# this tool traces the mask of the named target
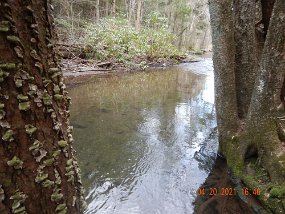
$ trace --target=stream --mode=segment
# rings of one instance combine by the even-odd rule
[[[75,148],[82,173],[83,184],[86,190],[88,208],[85,213],[113,214],[187,214],[195,212],[193,203],[197,197],[196,192],[200,185],[204,183],[210,172],[216,159],[218,147],[214,103],[214,82],[212,62],[210,58],[205,58],[199,62],[182,64],[166,68],[158,68],[126,75],[113,76],[106,78],[93,77],[88,83],[69,88],[69,94],[72,98],[71,115],[71,123],[74,127]]]

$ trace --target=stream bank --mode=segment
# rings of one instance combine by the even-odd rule
[[[58,46],[59,52],[62,57],[61,65],[63,74],[66,84],[71,85],[75,84],[82,83],[89,81],[91,76],[105,77],[109,77],[112,75],[120,75],[122,74],[139,72],[155,68],[164,68],[169,67],[183,63],[188,63],[197,62],[202,59],[199,57],[204,57],[208,58],[211,57],[212,52],[206,52],[205,50],[193,51],[186,55],[174,55],[166,58],[146,56],[136,57],[128,61],[122,62],[118,62],[112,59],[108,61],[102,61],[94,59],[87,59],[83,53],[78,53],[68,46],[62,44]]]

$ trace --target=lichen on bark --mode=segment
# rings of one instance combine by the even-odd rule
[[[56,38],[53,26],[54,21],[51,12],[52,8],[49,0],[32,0],[22,1],[0,0],[0,7],[0,101],[0,132],[1,136],[0,151],[0,213],[25,213],[82,213],[84,208],[84,198],[78,165],[72,163],[73,169],[66,169],[67,163],[70,158],[74,158],[74,151],[70,141],[72,133],[69,128],[68,111],[70,101],[67,95],[56,51],[53,44]],[[58,144],[59,141],[67,142]]]
[[[260,198],[269,211],[276,213],[285,212],[285,197],[283,193],[283,189],[285,184],[285,150],[280,137],[282,134],[278,133],[280,129],[280,122],[276,116],[276,105],[274,102],[274,95],[280,93],[284,79],[285,55],[285,5],[283,0],[276,0],[273,11],[269,27],[266,33],[266,38],[263,49],[262,56],[254,58],[253,52],[249,52],[248,48],[254,45],[254,38],[248,38],[252,36],[253,20],[249,15],[253,13],[252,2],[236,1],[244,10],[236,12],[237,17],[241,17],[245,13],[244,18],[250,19],[246,24],[243,19],[237,22],[240,31],[236,37],[245,41],[235,41],[233,37],[227,34],[229,31],[227,26],[232,26],[231,6],[229,1],[210,1],[210,6],[212,33],[214,46],[213,47],[214,57],[213,55],[215,78],[217,79],[215,88],[216,98],[216,106],[220,146],[220,150],[225,156],[229,165],[233,170],[248,186],[253,188],[253,185],[258,185],[262,187],[263,192]],[[237,72],[240,68],[233,70],[242,63],[247,63],[245,70],[253,71],[252,75],[248,74],[247,78],[251,78],[245,85],[252,81],[251,89],[248,92],[239,90],[244,86],[230,88],[236,84],[241,84],[244,77],[240,78],[241,72]],[[241,120],[239,128],[233,129],[234,126],[224,126],[225,123],[233,124],[238,121],[234,119],[236,114],[240,108],[235,109],[236,104],[235,98],[238,94],[238,105],[242,105],[242,114],[239,114]],[[236,54],[235,61],[230,53],[228,54],[229,47],[233,47],[239,43],[246,43],[252,40],[252,44],[244,49],[242,44],[235,50],[241,53]],[[244,101],[240,102],[243,93],[250,94],[250,103],[246,96]],[[235,84],[229,79],[234,72],[238,80]],[[265,179],[251,179],[255,176],[260,176]],[[252,176],[248,176],[249,171],[255,171]],[[260,59],[257,67],[254,59]],[[245,8],[246,3],[250,4],[251,8]],[[265,171],[262,176],[256,171]],[[227,90],[225,94],[223,90],[231,88],[231,93]],[[248,61],[242,59],[252,59],[252,64]],[[230,109],[228,103],[234,104]],[[254,165],[254,170],[249,169]],[[219,78],[224,75],[225,79]],[[246,27],[247,24],[251,26]]]

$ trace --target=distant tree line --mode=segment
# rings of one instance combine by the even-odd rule
[[[192,49],[210,49],[211,40],[210,35],[209,16],[208,11],[207,0],[130,0],[54,0],[53,3],[55,8],[54,13],[59,31],[60,40],[75,41],[78,37],[82,36],[82,29],[86,23],[99,23],[102,18],[122,16],[127,19],[130,27],[134,27],[138,32],[143,28],[154,28],[158,26],[164,25],[178,38],[174,41],[176,46],[187,50]]]

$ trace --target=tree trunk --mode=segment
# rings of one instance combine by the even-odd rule
[[[50,2],[46,0],[34,0],[30,1],[12,0],[8,1],[0,0],[0,129],[1,138],[0,143],[0,213],[79,213],[83,212],[84,200],[78,166],[71,143],[73,142],[68,118],[69,114],[68,107],[69,102],[62,75],[54,48],[55,36],[53,29],[54,24],[51,12],[52,8]]]
[[[134,20],[135,12],[135,8],[136,0],[129,0],[129,5],[128,12],[129,10],[128,15],[129,15],[128,20],[130,26],[132,26],[133,22],[135,19]]]
[[[200,49],[206,49],[206,42],[208,31],[208,29],[206,29],[204,33],[203,38],[201,41],[200,45]]]
[[[142,16],[141,18],[142,8],[142,0],[138,0],[137,4],[137,8],[136,21],[136,25],[135,23],[136,30],[140,30],[141,26],[141,20]]]
[[[177,17],[177,13],[175,13],[173,17],[173,21],[172,24],[173,22],[172,33],[175,34],[176,30],[176,25]]]
[[[241,125],[239,130],[226,143],[220,139],[221,148],[227,159],[227,162],[236,174],[251,188],[260,186],[263,192],[260,198],[265,205],[274,213],[284,213],[285,194],[284,196],[285,186],[284,182],[285,174],[285,154],[284,143],[281,142],[280,127],[281,123],[276,118],[276,107],[274,104],[274,94],[285,94],[282,90],[284,86],[285,48],[285,7],[284,0],[276,0],[266,36],[262,55],[257,70],[256,79],[253,74],[247,77],[253,79],[245,81],[255,81],[249,107],[246,115],[246,110],[243,116],[246,116],[246,124]],[[229,80],[228,76],[233,70],[232,66],[222,67],[233,59],[222,53],[228,50],[230,46],[234,47],[232,40],[226,41],[227,45],[216,38],[226,38],[225,34],[230,32],[233,28],[229,24],[230,20],[230,16],[226,17],[231,7],[229,1],[227,9],[225,6],[226,0],[222,1],[218,1],[210,0],[210,5],[211,21],[213,33],[214,63],[215,75],[219,76],[228,77],[222,81],[215,81],[216,97],[223,95],[219,88],[229,87]],[[238,61],[243,58],[248,65],[243,68],[249,70],[254,69],[254,65],[250,65],[248,59],[254,59],[252,53],[248,48],[256,44],[252,28],[255,24],[253,22],[250,14],[253,14],[251,6],[242,5],[244,1],[235,4],[235,15],[240,18],[236,20],[236,37],[243,41],[235,41],[243,48],[237,47],[237,51],[236,66],[240,66],[243,61]],[[228,94],[224,94],[223,103],[221,102],[222,98],[216,100],[216,109],[218,116],[218,123],[219,135],[232,133],[232,127],[224,128],[223,121],[219,122],[219,115],[225,111],[228,112],[228,107],[224,104],[227,102],[231,102],[233,98]],[[254,164],[254,172],[249,175],[248,168],[252,168]],[[228,122],[228,118],[223,117],[224,123]],[[218,52],[221,57],[216,59]],[[241,85],[241,82],[236,81],[237,85]],[[220,69],[224,73],[217,73]],[[251,22],[251,26],[246,25]],[[239,77],[240,73],[235,75]],[[252,64],[256,63],[252,60]]]
[[[251,102],[248,120],[250,125],[255,127],[259,127],[263,126],[263,122],[267,122],[269,118],[271,118],[276,109],[274,105],[274,93],[277,85],[278,87],[280,95],[281,91],[283,80],[284,79],[279,76],[284,77],[285,57],[285,42],[284,38],[285,32],[285,18],[281,15],[285,13],[285,7],[284,2],[280,4],[280,0],[277,1],[275,9],[266,39],[259,69],[259,74],[257,79],[255,83],[254,91]]]
[[[128,21],[129,19],[129,5],[128,0],[124,0],[125,4],[125,11]]]
[[[96,0],[96,22],[98,23],[100,19],[100,0]]]
[[[109,0],[106,0],[105,5],[105,16],[108,16],[109,14]]]
[[[177,37],[178,37],[178,47],[180,50],[182,46],[183,36],[184,33],[187,28],[188,27],[184,27],[184,22],[181,18],[181,22],[179,26],[180,26],[179,33]]]
[[[183,34],[187,35],[191,35],[190,39],[188,36],[188,42],[192,44],[194,44],[195,43],[194,38],[194,32],[193,34],[194,30],[193,32],[194,24],[196,19],[196,15],[193,13],[191,17],[191,21],[189,22],[188,26],[184,28],[183,30],[183,32],[185,28],[185,31],[187,31]],[[178,35],[178,36],[183,33],[182,30]],[[190,45],[192,46],[193,49],[194,47],[194,45]],[[195,9],[194,7],[193,11]]]
[[[112,11],[111,12],[112,16],[115,16],[116,12],[116,0],[112,0]]]
[[[257,146],[259,150],[263,149],[262,156],[263,162],[270,174],[271,179],[277,182],[284,182],[285,172],[282,168],[285,169],[285,166],[281,167],[283,162],[278,161],[283,157],[285,160],[285,153],[282,148],[282,144],[278,138],[276,125],[274,116],[276,109],[274,103],[274,95],[277,91],[280,95],[283,82],[285,62],[285,42],[284,38],[285,32],[285,5],[283,0],[277,0],[270,23],[268,30],[263,53],[259,69],[259,75],[256,81],[248,116],[248,131],[250,132],[254,131],[258,137]]]
[[[235,0],[234,3],[235,27],[235,46],[236,50],[235,61],[235,72],[236,82],[237,96],[238,114],[240,118],[245,118],[250,104],[252,92],[256,76],[256,69],[255,38],[255,1],[239,0]]]
[[[217,0],[209,0],[210,16],[211,25],[212,29],[213,49],[213,56],[215,79],[215,102],[217,114],[217,120],[219,131],[219,139],[221,147],[226,146],[226,142],[232,137],[237,130],[238,126],[237,117],[237,106],[236,97],[234,65],[235,57],[235,52],[233,24],[233,18],[231,12],[231,6],[229,1],[225,0],[215,1]]]

